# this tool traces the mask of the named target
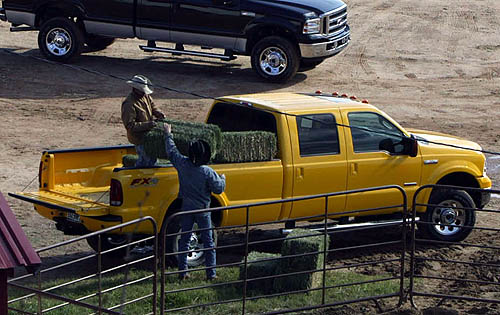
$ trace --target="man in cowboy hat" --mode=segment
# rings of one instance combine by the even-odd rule
[[[127,132],[127,137],[130,142],[135,145],[137,153],[139,157],[135,167],[147,167],[154,166],[156,162],[156,158],[148,157],[145,153],[143,143],[144,135],[155,126],[155,119],[162,119],[166,116],[159,110],[156,107],[151,96],[153,92],[151,85],[151,81],[143,75],[136,75],[126,83],[132,86],[132,91],[122,103],[121,112],[122,120]]]

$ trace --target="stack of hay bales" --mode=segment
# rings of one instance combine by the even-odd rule
[[[245,162],[266,161],[275,158],[277,151],[277,141],[274,133],[262,131],[234,132],[222,132],[218,126],[210,124],[190,122],[170,119],[166,119],[157,124],[159,125],[147,133],[144,138],[144,148],[147,155],[151,157],[161,158],[165,159],[168,158],[165,150],[165,136],[163,128],[163,123],[169,123],[172,127],[172,132],[174,141],[181,154],[188,156],[189,142],[200,139],[205,141],[211,146],[211,163],[238,163]]]
[[[265,293],[272,293],[296,291],[309,289],[321,286],[322,272],[313,270],[321,270],[323,267],[324,236],[319,232],[303,229],[296,229],[287,236],[281,248],[281,255],[255,252],[250,253],[247,258],[248,262],[247,267],[247,279],[252,279],[274,275],[278,277],[247,282],[247,289],[254,292]],[[245,265],[240,267],[240,279],[244,278]],[[296,272],[304,272],[304,273],[285,276],[277,276]],[[258,261],[257,260],[276,258],[273,260]]]
[[[324,236],[319,232],[311,230],[301,229],[295,229],[288,235],[281,248],[281,254],[283,257],[296,255],[300,256],[281,259],[279,266],[278,264],[277,274],[283,274],[322,269],[324,259],[323,254],[324,248]],[[304,273],[276,278],[274,282],[274,290],[278,292],[283,292],[301,290],[321,286],[322,272],[309,272]],[[306,236],[311,234],[314,236]]]

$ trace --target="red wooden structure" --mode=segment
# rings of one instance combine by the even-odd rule
[[[14,215],[2,193],[0,191],[0,315],[6,315],[8,306],[7,277],[13,276],[14,268],[20,266],[26,267],[29,272],[35,272],[41,264],[41,260],[35,251],[32,246]]]

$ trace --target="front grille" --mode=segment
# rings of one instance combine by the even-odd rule
[[[330,13],[325,14],[322,18],[322,34],[329,36],[337,35],[343,32],[347,26],[347,5],[341,8]]]

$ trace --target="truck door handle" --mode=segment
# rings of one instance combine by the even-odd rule
[[[297,167],[297,172],[296,177],[298,180],[302,180],[304,177],[304,168],[302,167]]]
[[[357,175],[358,171],[358,164],[356,163],[351,163],[350,166],[351,171],[351,175]]]

